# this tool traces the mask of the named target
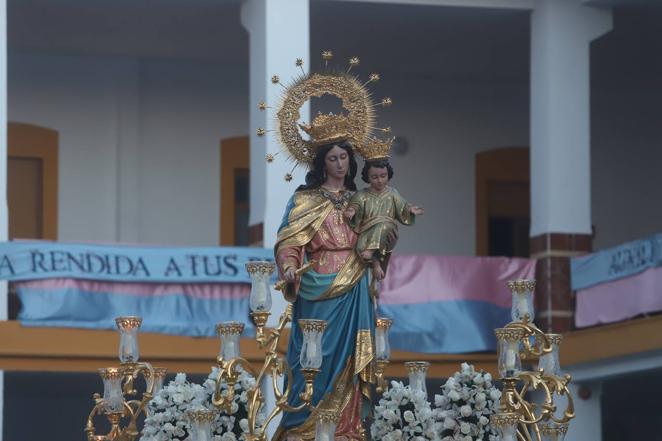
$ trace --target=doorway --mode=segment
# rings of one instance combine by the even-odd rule
[[[7,191],[7,199],[9,215],[9,239],[40,239],[57,240],[58,216],[58,132],[53,130],[29,124],[19,123],[8,123]]]
[[[237,137],[221,140],[221,183],[220,244],[226,246],[248,246],[250,242],[248,225],[249,219],[250,177],[249,172],[249,137]]]
[[[500,256],[529,257],[530,195],[529,151],[527,147],[510,147],[481,152],[476,155],[475,167],[476,179],[476,254],[480,256]]]

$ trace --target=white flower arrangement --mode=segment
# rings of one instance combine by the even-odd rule
[[[202,408],[215,409],[210,400],[215,390],[218,368],[214,367],[206,380],[200,385],[187,381],[185,373],[178,373],[175,379],[161,389],[148,404],[148,412],[142,433],[141,441],[190,441],[190,424],[186,415],[186,411]],[[247,391],[255,386],[255,379],[246,372],[241,371],[238,382],[234,386],[234,398],[230,414],[220,412],[212,425],[212,441],[243,441],[248,431],[248,402]],[[227,385],[221,384],[221,391],[227,390]]]
[[[401,441],[405,440],[420,441],[439,441],[439,424],[435,420],[431,407],[424,392],[412,390],[409,386],[405,386],[400,382],[392,381],[390,389],[384,393],[375,408],[374,421],[371,427],[372,439],[376,441]]]
[[[442,441],[494,441],[498,439],[496,430],[490,426],[490,416],[496,413],[501,393],[492,383],[492,376],[488,373],[476,372],[473,366],[463,362],[460,371],[451,376],[442,387],[442,395],[435,395],[435,408],[433,412],[436,420],[441,426],[440,437]]]

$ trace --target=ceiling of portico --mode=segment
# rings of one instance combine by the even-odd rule
[[[472,81],[510,81],[526,84],[529,70],[529,12],[524,10],[402,5],[352,1],[311,0],[311,55],[316,62],[321,49],[332,49],[342,59],[355,55],[361,57],[363,67],[393,76],[426,77]],[[181,59],[244,66],[248,65],[248,35],[240,23],[240,0],[8,0],[8,39],[10,51],[26,51],[62,54],[116,56],[165,59]],[[657,24],[662,16],[662,1],[653,7],[649,1],[589,0],[591,4],[616,6],[614,34],[619,34],[618,45],[609,45],[609,56],[599,57],[598,66],[616,73],[633,64],[629,60],[634,52],[657,53],[662,46],[662,35]],[[660,57],[638,57],[651,63]],[[646,64],[638,69],[657,71]]]
[[[371,69],[392,75],[423,75],[451,77],[485,76],[526,81],[528,73],[528,13],[524,11],[327,1],[312,1],[311,6],[311,52],[315,60],[322,49],[332,48],[340,58],[358,54]],[[248,65],[248,36],[240,23],[240,1],[233,0],[8,0],[8,30],[10,50],[87,55],[101,55],[210,61],[231,65]]]

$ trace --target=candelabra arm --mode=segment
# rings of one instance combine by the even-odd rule
[[[522,322],[511,322],[505,326],[505,328],[514,329],[520,329],[524,330],[525,334],[521,341],[524,347],[523,358],[537,358],[545,354],[551,353],[553,350],[553,346],[551,341],[548,336],[531,322],[526,323]],[[535,337],[535,346],[531,346],[530,338],[531,336]]]
[[[279,319],[279,322],[276,328],[272,329],[265,335],[263,323],[256,323],[257,333],[256,339],[261,350],[268,346],[267,352],[269,353],[277,351],[278,344],[283,331],[292,318],[292,304],[288,304],[285,310],[281,315]],[[256,322],[254,315],[254,322]]]
[[[388,383],[384,377],[384,372],[389,362],[388,360],[376,360],[376,370],[375,374],[376,382],[376,392],[381,394],[388,390]]]
[[[224,409],[228,413],[230,413],[234,396],[234,387],[239,375],[236,369],[239,365],[248,372],[255,378],[258,377],[256,388],[259,390],[260,380],[252,366],[246,359],[240,357],[225,361],[220,356],[218,360],[219,366],[219,371],[216,378],[216,387],[213,395],[211,399],[213,406]],[[227,384],[226,394],[223,396],[221,389],[222,384]]]
[[[88,440],[92,440],[95,433],[96,433],[96,429],[93,421],[95,416],[100,415],[100,412],[105,404],[103,400],[99,395],[95,393],[92,398],[95,400],[95,405],[89,415],[86,422],[85,432],[87,435]]]

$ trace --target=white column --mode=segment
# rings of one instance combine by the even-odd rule
[[[263,245],[268,248],[273,247],[286,205],[297,186],[303,182],[306,170],[298,169],[293,173],[294,178],[290,183],[284,180],[285,173],[290,172],[292,165],[284,154],[279,154],[274,162],[267,164],[265,158],[267,153],[275,154],[282,149],[274,132],[269,132],[263,137],[258,137],[256,133],[258,128],[269,130],[275,129],[275,112],[283,91],[282,87],[271,82],[272,75],[278,75],[282,83],[287,84],[302,72],[295,64],[297,57],[304,60],[304,69],[307,73],[310,61],[309,32],[309,0],[244,0],[241,11],[241,22],[249,32],[250,134],[250,225],[263,223],[264,239]],[[274,326],[285,307],[285,300],[276,292],[273,297],[272,315],[268,324]],[[262,386],[268,412],[276,405],[270,379],[266,378]],[[272,438],[281,417],[277,417],[268,428],[267,439]],[[309,122],[309,104],[300,111],[302,121]],[[271,109],[260,111],[257,104],[263,100]]]
[[[289,198],[299,184],[303,182],[305,171],[298,168],[291,182],[284,182],[284,175],[290,171],[292,165],[281,153],[271,165],[265,162],[266,153],[276,154],[280,149],[277,138],[273,132],[268,132],[266,137],[257,137],[256,132],[257,128],[274,129],[275,112],[283,90],[281,86],[272,84],[271,77],[277,74],[285,85],[302,71],[294,64],[297,58],[304,59],[304,70],[309,64],[309,0],[290,0],[286,2],[274,0],[245,0],[242,5],[241,16],[242,23],[250,35],[250,155],[250,225],[264,224],[264,247],[271,247],[275,244],[276,233]],[[301,119],[308,122],[309,111],[307,105],[301,112]],[[258,104],[263,101],[273,108],[264,111],[258,110]]]
[[[0,241],[6,241],[8,238],[8,216],[7,193],[7,31],[6,0],[0,0]],[[0,281],[0,321],[4,321],[8,319],[8,297],[7,292],[8,285],[6,281]],[[4,372],[0,370],[0,441],[2,440],[4,407]]]
[[[571,421],[565,441],[577,441],[602,440],[601,404],[602,382],[592,382],[580,384],[570,383],[570,391],[573,397],[576,417]]]
[[[531,237],[546,233],[566,233],[591,234],[590,153],[590,79],[589,75],[590,53],[590,42],[612,28],[611,10],[593,8],[575,0],[539,0],[532,14],[531,29]]]

